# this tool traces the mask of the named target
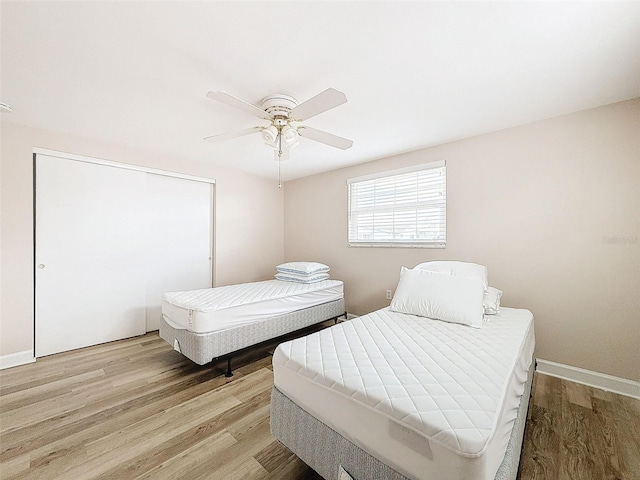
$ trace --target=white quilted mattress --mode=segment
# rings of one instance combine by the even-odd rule
[[[490,316],[490,321],[479,329],[390,311],[383,309],[307,336],[278,345],[273,357],[275,386],[292,400],[349,440],[411,479],[484,480],[493,479],[503,459],[533,356],[534,342],[533,316],[529,310],[502,308],[500,314]]]
[[[165,320],[174,328],[186,329],[195,333],[205,333],[233,328],[343,298],[343,282],[336,280],[329,280],[308,284],[271,280],[205,289],[165,293],[162,297],[162,313]]]

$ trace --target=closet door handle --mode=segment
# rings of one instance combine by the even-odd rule
[[[44,269],[45,267],[45,265],[43,264],[38,264],[37,267],[39,269]]]

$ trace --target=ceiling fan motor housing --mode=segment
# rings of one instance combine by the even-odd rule
[[[264,98],[262,102],[262,109],[264,110],[276,118],[281,117],[288,118],[290,111],[298,105],[298,101],[294,97],[283,94],[273,94]]]

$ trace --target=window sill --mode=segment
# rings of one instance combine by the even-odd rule
[[[361,242],[353,243],[349,242],[348,245],[350,247],[354,247],[358,248],[362,247],[369,248],[416,248],[441,249],[445,249],[447,244],[439,243],[424,244],[416,243],[369,243]]]

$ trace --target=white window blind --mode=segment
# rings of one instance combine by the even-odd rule
[[[350,246],[388,246],[444,248],[446,244],[446,163],[441,161],[398,170],[348,180],[349,206],[349,224],[348,233]]]

